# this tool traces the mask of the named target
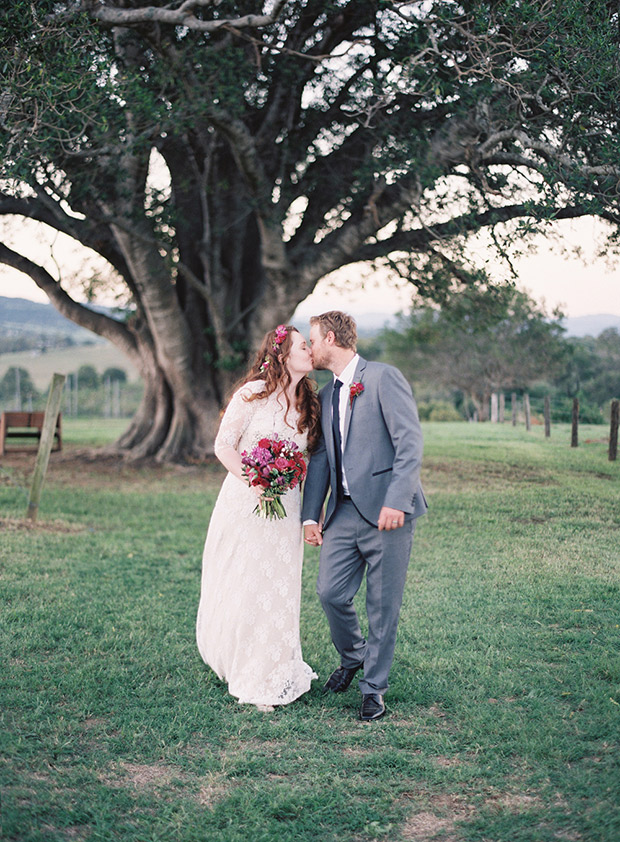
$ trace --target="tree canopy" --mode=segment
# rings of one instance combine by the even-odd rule
[[[8,406],[13,402],[18,410],[20,408],[21,400],[25,398],[37,399],[39,394],[28,371],[21,367],[14,366],[7,369],[0,381],[0,400],[8,411],[12,407]]]
[[[620,398],[620,335],[616,328],[608,328],[595,337],[572,338],[567,341],[569,351],[565,366],[555,379],[554,382],[560,393],[569,398],[579,397],[583,411],[584,406],[596,408],[607,405],[612,398]]]
[[[564,330],[561,324],[561,313],[556,312],[551,316],[525,293],[507,285],[489,290],[470,288],[457,294],[440,309],[431,306],[421,307],[402,319],[398,327],[383,332],[386,352],[414,382],[458,390],[475,409],[480,420],[487,420],[490,397],[493,392],[527,388],[538,379],[551,379],[564,368],[569,350],[563,339]]]
[[[210,451],[220,406],[239,370],[265,331],[286,320],[325,274],[364,260],[387,266],[409,280],[421,295],[440,301],[486,277],[467,257],[468,238],[483,229],[506,260],[538,228],[553,220],[595,213],[615,225],[619,220],[618,5],[604,0],[486,0],[395,2],[386,0],[277,0],[261,4],[220,0],[16,1],[1,9],[0,156],[0,215],[32,218],[73,238],[105,259],[132,315],[120,320],[80,304],[60,275],[53,276],[7,240],[0,244],[0,260],[30,275],[62,313],[116,343],[138,365],[145,383],[144,404],[118,446],[137,457],[153,454],[162,459],[199,458]],[[615,247],[617,229],[610,228],[610,248]]]

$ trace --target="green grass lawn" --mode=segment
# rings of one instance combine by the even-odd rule
[[[368,725],[357,721],[358,691],[324,698],[319,680],[304,699],[267,715],[237,704],[199,658],[194,641],[202,544],[222,473],[215,467],[133,469],[109,462],[89,463],[68,459],[72,448],[118,436],[117,422],[68,422],[65,427],[66,452],[53,455],[36,527],[23,523],[31,457],[0,463],[0,591],[2,602],[1,761],[2,805],[0,837],[7,840],[75,840],[145,842],[310,842],[397,842],[401,840],[459,842],[616,842],[620,837],[620,463],[608,463],[604,427],[581,427],[579,449],[570,449],[568,426],[555,426],[551,438],[508,425],[426,424],[424,481],[431,509],[417,529],[385,719]],[[302,620],[303,655],[324,680],[337,663],[314,589],[318,554],[308,551],[304,570]]]
[[[63,430],[63,441],[69,445],[76,445],[80,447],[113,443],[127,429],[131,420],[127,418],[69,418],[65,416],[62,420]]]

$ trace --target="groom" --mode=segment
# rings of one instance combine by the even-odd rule
[[[378,719],[386,712],[383,699],[394,654],[397,627],[416,520],[427,508],[420,482],[422,435],[412,391],[402,374],[392,366],[363,360],[356,352],[357,337],[355,320],[341,311],[331,311],[311,318],[310,338],[315,369],[329,369],[335,377],[320,391],[322,438],[310,461],[304,492],[302,513],[306,544],[321,546],[317,592],[329,622],[333,642],[342,662],[325,684],[325,691],[344,692],[358,670],[364,669],[359,685],[363,697],[359,717],[366,722]],[[362,634],[353,602],[366,571],[368,640]],[[331,487],[324,523],[320,525],[323,502]]]

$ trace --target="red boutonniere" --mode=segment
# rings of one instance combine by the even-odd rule
[[[354,399],[359,395],[363,394],[364,388],[363,383],[359,382],[355,382],[350,385],[350,395],[349,393],[350,401],[350,406],[352,409]]]

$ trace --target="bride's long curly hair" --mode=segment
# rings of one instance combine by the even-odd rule
[[[282,338],[282,327],[269,331],[264,338],[252,364],[244,376],[235,386],[235,390],[246,383],[259,380],[265,380],[264,390],[244,398],[248,402],[265,398],[279,390],[283,391],[287,402],[285,420],[291,406],[287,391],[292,381],[286,363],[292,344],[292,333],[300,333],[293,325],[284,325],[286,335]],[[308,449],[311,453],[318,442],[320,435],[320,403],[315,382],[307,376],[303,376],[297,385],[295,407],[299,413],[297,429],[301,434],[306,429],[308,433]]]

